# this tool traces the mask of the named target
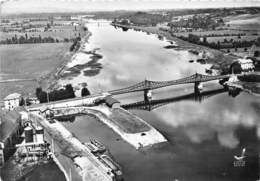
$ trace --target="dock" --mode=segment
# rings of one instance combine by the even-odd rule
[[[29,119],[36,122],[42,126],[46,131],[46,132],[56,145],[56,149],[58,149],[58,154],[53,155],[54,160],[63,172],[65,176],[67,181],[90,181],[88,180],[95,181],[112,181],[116,180],[115,176],[110,168],[105,166],[99,159],[92,154],[90,150],[66,129],[62,124],[57,121],[53,120],[47,120],[42,116],[36,113],[29,113]]]
[[[166,138],[158,131],[150,125],[140,118],[122,108],[110,108],[105,105],[98,105],[100,106],[84,107],[75,107],[52,109],[54,117],[65,116],[79,114],[84,114],[93,116],[105,124],[112,129],[118,134],[127,142],[133,146],[137,149],[156,144],[164,142],[167,142]]]

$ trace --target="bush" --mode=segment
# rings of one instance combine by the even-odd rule
[[[75,94],[73,88],[71,84],[67,84],[65,87],[65,89],[55,90],[52,91],[47,93],[48,92],[42,91],[42,88],[36,88],[36,97],[39,99],[40,103],[43,103],[48,101],[49,98],[49,101],[54,101],[67,99],[76,97],[75,96]]]

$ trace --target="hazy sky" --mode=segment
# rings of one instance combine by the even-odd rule
[[[73,11],[87,11],[110,10],[132,10],[155,9],[165,9],[196,8],[200,8],[223,7],[230,7],[253,6],[260,6],[260,0],[0,0],[2,3],[2,13],[16,13],[27,12],[25,13],[34,12],[50,12]]]

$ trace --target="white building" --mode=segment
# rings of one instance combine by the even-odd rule
[[[4,108],[8,110],[12,110],[17,107],[20,106],[21,100],[22,102],[22,98],[21,94],[17,93],[12,93],[14,94],[11,94],[4,98]]]
[[[240,63],[242,70],[249,71],[251,71],[255,68],[252,60],[250,59],[238,59],[239,64]]]
[[[36,97],[29,97],[26,101],[27,103],[34,104],[39,104],[40,102],[38,98]]]
[[[239,59],[231,64],[230,69],[230,73],[235,74],[246,72],[249,72],[254,71],[255,67],[253,61],[250,59],[244,58],[242,59],[243,58]]]

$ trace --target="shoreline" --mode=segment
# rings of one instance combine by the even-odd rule
[[[231,55],[224,55],[226,54],[220,51],[204,46],[190,43],[190,42],[185,41],[173,36],[168,32],[163,31],[158,28],[159,27],[145,26],[128,25],[124,25],[113,23],[110,24],[113,26],[130,29],[137,31],[140,31],[145,32],[148,34],[154,34],[156,35],[165,37],[169,42],[174,41],[177,45],[177,49],[182,48],[180,49],[189,50],[195,50],[200,52],[200,53],[204,51],[208,54],[209,54],[214,57],[208,57],[207,61],[206,59],[206,64],[211,64],[212,68],[210,69],[215,69],[219,70],[221,69],[225,69],[227,65],[231,64],[234,60],[238,58],[238,57]],[[218,67],[220,68],[215,68]]]
[[[67,64],[71,61],[72,61],[73,55],[74,57],[77,53],[81,52],[81,48],[83,43],[88,42],[89,39],[92,34],[89,30],[88,30],[84,36],[83,36],[81,41],[80,43],[80,47],[77,51],[73,52],[68,52],[67,56],[66,53],[64,59],[60,64],[60,65],[55,68],[55,69],[46,75],[45,76],[41,76],[38,80],[39,84],[44,89],[51,90],[55,88],[58,84],[59,79],[61,78],[61,74],[65,69]]]

